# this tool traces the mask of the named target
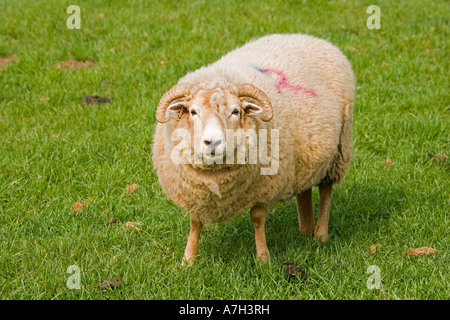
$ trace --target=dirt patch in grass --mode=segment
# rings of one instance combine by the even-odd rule
[[[16,60],[17,56],[13,54],[7,57],[0,57],[0,71],[1,71],[3,66],[11,62],[12,61]]]
[[[295,263],[290,261],[286,261],[286,262],[281,263],[281,267],[289,277],[290,280],[293,280],[297,278],[301,279],[305,277],[306,273],[306,271],[304,270],[299,266]]]
[[[448,157],[447,155],[443,154],[434,154],[429,152],[428,151],[427,156],[432,159],[430,160],[433,161],[435,159],[439,159],[445,162],[447,161]]]
[[[73,204],[72,208],[74,212],[78,215],[78,214],[82,213],[84,207],[86,207],[89,201],[89,199],[86,200],[82,202],[78,201],[77,202]]]
[[[122,228],[130,230],[135,230],[139,231],[141,227],[141,223],[137,222],[127,221],[129,222],[125,222],[122,226]]]
[[[120,278],[111,278],[103,281],[103,282],[96,286],[96,288],[100,290],[104,290],[110,288],[112,289],[117,288],[121,286],[123,282]]]
[[[110,98],[106,97],[102,97],[95,95],[91,96],[85,96],[82,100],[82,102],[88,105],[96,105],[101,104],[108,103],[112,100]]]
[[[394,167],[395,163],[389,158],[387,158],[383,163],[386,167],[391,168],[389,167]]]
[[[139,187],[139,185],[137,184],[133,184],[131,185],[127,185],[125,190],[124,193],[126,194],[130,194],[137,190]]]
[[[375,244],[371,246],[370,247],[370,251],[373,255],[374,254],[377,252],[377,248],[381,247],[380,246],[380,245]]]
[[[409,249],[406,253],[410,256],[415,256],[430,255],[439,252],[439,251],[433,248],[429,247],[420,247],[422,248]]]

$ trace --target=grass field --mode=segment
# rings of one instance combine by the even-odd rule
[[[0,299],[449,299],[450,191],[449,156],[449,27],[450,7],[446,1],[325,1],[319,5],[312,1],[96,1],[0,0],[0,57],[16,56],[0,72]],[[277,205],[270,212],[266,225],[268,246],[271,251],[272,263],[256,264],[253,229],[248,212],[203,230],[199,246],[199,263],[190,269],[180,267],[189,230],[188,216],[163,195],[151,162],[151,152],[156,106],[162,94],[187,72],[214,61],[230,50],[256,37],[272,33],[298,33],[306,33],[329,40],[341,49],[352,63],[357,80],[357,88],[354,112],[354,153],[351,167],[342,185],[335,187],[331,210],[329,243],[323,244],[299,234],[295,201],[289,206]],[[283,261],[292,261],[307,271],[305,279],[290,280],[280,268]],[[73,3],[81,7],[81,29],[68,29],[66,8]],[[381,8],[381,29],[368,29],[366,8],[373,3]],[[70,290],[66,285],[71,264],[81,269],[81,289]],[[366,269],[373,264],[380,268],[381,288],[369,290],[366,283],[370,275]],[[68,60],[94,60],[95,64],[78,69],[57,68],[57,63]],[[101,291],[95,288],[100,282],[114,276],[124,281],[118,289]],[[112,98],[110,103],[90,107],[80,101],[89,94]],[[410,257],[406,250],[425,246],[440,250],[430,256]],[[132,183],[140,187],[129,195],[123,191]],[[81,213],[74,212],[75,202],[85,203]],[[129,221],[135,223],[136,229],[122,226]],[[314,197],[317,212],[318,194],[315,190]],[[109,223],[112,216],[118,221],[114,226]],[[378,244],[376,254],[369,247]]]

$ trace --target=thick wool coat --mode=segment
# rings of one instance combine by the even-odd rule
[[[158,123],[154,137],[153,160],[159,181],[165,194],[181,208],[198,216],[205,225],[226,220],[234,215],[254,206],[269,207],[279,201],[285,201],[323,181],[340,183],[345,175],[351,159],[352,141],[352,113],[354,97],[354,76],[349,62],[340,50],[327,41],[303,34],[275,34],[256,39],[227,54],[215,63],[192,72],[180,79],[178,83],[188,83],[194,85],[194,89],[219,88],[226,89],[238,84],[249,83],[264,91],[271,101],[274,115],[271,121],[265,123],[256,118],[253,124],[258,129],[279,129],[279,158],[271,159],[278,162],[278,171],[272,175],[261,175],[260,164],[231,166],[223,170],[212,171],[195,169],[190,164],[174,164],[171,160],[171,135],[179,123],[174,120],[164,123]]]

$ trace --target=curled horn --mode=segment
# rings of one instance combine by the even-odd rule
[[[158,122],[163,123],[167,122],[169,119],[165,115],[167,108],[170,104],[174,100],[185,96],[190,94],[192,86],[187,84],[181,83],[183,84],[178,84],[174,86],[168,91],[163,95],[157,107],[156,114],[156,118]]]
[[[238,97],[250,97],[258,101],[261,105],[264,111],[264,115],[261,118],[261,120],[266,121],[270,121],[273,116],[273,111],[271,103],[269,99],[265,93],[261,90],[250,84],[247,83],[236,86],[236,93]]]

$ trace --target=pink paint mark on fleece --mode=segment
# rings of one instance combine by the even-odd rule
[[[285,88],[298,92],[303,92],[303,93],[311,95],[313,97],[318,97],[317,93],[314,91],[303,87],[298,85],[294,85],[290,83],[286,76],[284,72],[278,70],[270,69],[259,69],[259,71],[263,73],[274,74],[278,75],[279,79],[276,85],[276,87],[278,91],[278,93],[281,93],[281,88]]]

